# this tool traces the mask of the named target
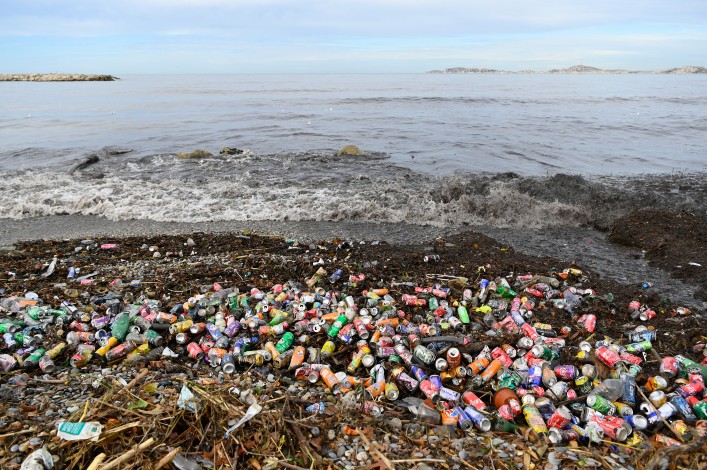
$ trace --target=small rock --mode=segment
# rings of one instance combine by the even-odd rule
[[[214,155],[209,152],[202,150],[198,149],[191,152],[185,153],[178,153],[176,158],[185,159],[195,159],[212,157]]]

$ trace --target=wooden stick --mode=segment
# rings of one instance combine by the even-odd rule
[[[117,458],[109,462],[102,467],[101,466],[101,470],[110,470],[115,468],[119,468],[122,464],[133,457],[139,452],[149,447],[154,443],[155,439],[150,437],[149,439],[134,447]]]
[[[33,429],[22,430],[14,432],[12,432],[0,435],[0,439],[7,437],[25,434],[34,432],[37,430],[33,428]]]
[[[306,468],[280,461],[278,464],[279,465],[285,468],[293,470],[308,470]]]
[[[150,371],[146,368],[145,368],[141,370],[141,371],[135,378],[124,387],[120,390],[120,392],[129,390],[134,386],[135,386],[137,382],[143,379],[149,372]]]
[[[97,470],[98,468],[106,458],[106,454],[105,453],[101,453],[96,456],[87,469],[88,470]]]
[[[161,469],[170,463],[176,455],[180,452],[181,448],[182,447],[177,447],[171,451],[158,461],[159,462],[155,465],[154,470],[159,470]]]
[[[680,442],[684,444],[684,440],[682,436],[667,422],[665,418],[663,418],[661,414],[656,410],[656,414],[661,420],[666,427],[677,437]],[[651,403],[643,392],[640,387],[636,387],[636,389],[642,397],[647,403]]]
[[[391,461],[372,444],[369,439],[365,436],[363,432],[357,429],[360,437],[364,442],[367,447],[377,454],[377,455],[390,470],[394,470],[394,466]]]

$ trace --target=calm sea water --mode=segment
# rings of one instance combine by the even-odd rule
[[[479,223],[544,225],[550,223],[601,224],[607,213],[621,212],[616,193],[604,190],[607,184],[618,191],[631,191],[636,203],[669,200],[671,207],[697,207],[705,201],[701,175],[707,168],[707,77],[699,75],[370,75],[270,75],[126,76],[115,82],[39,83],[0,83],[0,171],[5,182],[0,189],[0,218],[73,213],[103,215],[112,219],[201,220],[291,219],[411,221],[436,224]],[[197,161],[178,160],[174,154],[198,148],[213,152],[215,157]],[[334,157],[336,149],[354,143],[371,155],[363,158]],[[72,174],[67,170],[90,154],[98,154],[100,162]],[[217,153],[223,145],[247,150],[242,156],[222,157]],[[582,175],[585,179],[568,179],[564,174]],[[690,185],[684,185],[685,173],[690,173]],[[498,174],[514,171],[518,177]]]

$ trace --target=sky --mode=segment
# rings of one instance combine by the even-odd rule
[[[685,65],[707,65],[707,0],[482,0],[167,0],[0,0],[0,73],[44,73],[48,72],[126,74],[147,73],[413,73],[450,67],[482,67],[510,70],[545,70],[581,64],[605,68],[653,70]]]

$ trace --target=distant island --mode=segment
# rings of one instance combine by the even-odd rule
[[[432,70],[425,73],[433,74],[707,74],[707,68],[700,66],[686,66],[654,71],[636,71],[621,69],[604,69],[583,65],[575,65],[570,67],[561,69],[553,69],[546,71],[525,70],[517,71],[512,71],[483,68],[454,67],[441,70]]]
[[[69,81],[113,81],[119,79],[111,75],[81,74],[48,73],[46,74],[0,74],[0,81],[21,81],[44,82]]]

